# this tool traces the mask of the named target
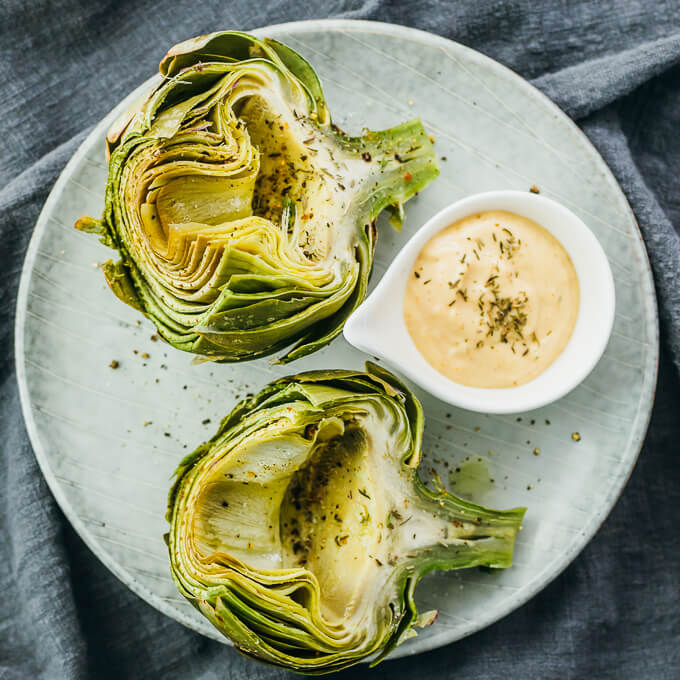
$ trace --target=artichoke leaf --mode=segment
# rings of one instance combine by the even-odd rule
[[[170,494],[167,517],[171,527],[167,538],[172,574],[178,588],[243,653],[263,661],[303,673],[324,674],[370,658],[376,663],[403,641],[415,635],[415,628],[434,624],[436,612],[418,613],[413,595],[418,581],[430,571],[486,566],[503,569],[511,565],[515,537],[520,528],[524,508],[502,511],[487,509],[449,494],[443,487],[427,488],[418,477],[423,427],[422,407],[407,387],[385,370],[368,363],[366,372],[347,370],[310,372],[277,380],[240,404],[222,422],[216,435],[181,462]]]

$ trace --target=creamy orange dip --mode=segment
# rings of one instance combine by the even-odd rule
[[[460,384],[486,388],[514,387],[529,382],[548,368],[566,347],[578,317],[580,295],[578,279],[569,254],[552,234],[530,219],[504,211],[489,211],[467,217],[444,229],[429,240],[420,252],[407,284],[403,310],[407,328],[418,350],[438,372]]]

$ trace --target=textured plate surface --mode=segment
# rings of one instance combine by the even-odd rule
[[[511,612],[554,578],[586,544],[611,509],[634,465],[648,423],[656,377],[658,330],[653,285],[646,255],[632,212],[609,170],[581,132],[552,104],[517,75],[476,52],[449,41],[411,29],[369,22],[317,21],[271,27],[257,32],[286,42],[309,59],[319,74],[337,124],[352,133],[364,126],[379,130],[419,114],[435,140],[443,174],[408,206],[404,233],[397,234],[382,220],[372,284],[415,229],[447,203],[474,192],[499,189],[528,190],[531,185],[571,208],[590,226],[607,252],[615,278],[618,309],[613,334],[602,360],[584,383],[560,402],[523,416],[491,416],[455,410],[420,392],[426,414],[424,476],[431,464],[457,492],[496,508],[529,506],[512,569],[492,574],[477,570],[428,576],[418,587],[419,606],[441,610],[437,623],[397,650],[395,656],[420,652],[458,639]],[[209,623],[178,595],[170,578],[164,542],[166,494],[178,459],[212,434],[218,422],[242,396],[278,376],[311,368],[360,367],[366,358],[339,337],[325,350],[287,367],[271,367],[266,359],[239,365],[191,365],[191,356],[151,339],[153,327],[109,292],[97,264],[113,255],[94,238],[77,232],[71,227],[78,216],[101,214],[106,174],[103,137],[115,111],[91,133],[59,178],[36,225],[22,275],[16,327],[17,366],[23,409],[34,450],[55,498],[86,543],[124,583],[159,610],[204,634],[221,640]],[[112,359],[121,362],[117,371],[108,367]]]

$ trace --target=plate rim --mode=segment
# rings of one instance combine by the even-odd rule
[[[552,571],[540,570],[530,583],[505,601],[504,605],[489,615],[481,615],[465,629],[447,637],[443,633],[422,639],[417,649],[398,648],[387,660],[433,650],[464,638],[497,622],[529,601],[562,573],[591,541],[613,509],[626,486],[634,469],[645,440],[652,414],[658,378],[660,346],[659,341],[659,315],[655,285],[649,257],[639,225],[626,195],[603,157],[588,137],[569,116],[542,92],[514,70],[479,51],[446,37],[416,28],[381,21],[346,19],[311,19],[273,24],[244,32],[262,36],[280,37],[290,32],[366,32],[398,37],[446,49],[452,46],[488,67],[505,73],[530,96],[552,110],[586,146],[606,180],[621,196],[635,228],[634,234],[642,248],[640,271],[650,282],[653,333],[650,347],[653,355],[651,381],[639,402],[646,401],[644,416],[629,437],[628,454],[625,460],[625,472],[614,487],[609,488],[597,511],[590,516],[587,526],[580,533],[579,539],[557,560],[549,564]],[[232,644],[214,629],[198,630],[193,619],[163,601],[114,560],[89,531],[72,506],[52,470],[33,415],[25,369],[26,357],[24,338],[28,306],[28,292],[41,238],[46,230],[50,215],[62,194],[72,170],[115,118],[158,79],[156,74],[143,82],[100,119],[65,165],[50,192],[35,223],[22,266],[15,309],[14,349],[16,375],[22,413],[31,446],[43,476],[56,502],[81,539],[109,571],[138,596],[158,611],[198,633],[227,645]]]

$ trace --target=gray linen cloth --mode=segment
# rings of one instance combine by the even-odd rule
[[[597,536],[567,570],[531,602],[493,626],[459,643],[416,657],[384,663],[370,673],[373,678],[617,678],[680,678],[680,466],[677,459],[680,436],[680,288],[675,284],[680,273],[680,1],[476,0],[401,2],[346,0],[307,1],[197,0],[182,2],[63,0],[4,0],[0,5],[0,310],[0,593],[0,676],[3,680],[108,678],[135,679],[284,678],[293,675],[245,659],[233,650],[195,634],[141,602],[97,561],[69,526],[48,491],[30,447],[21,416],[14,373],[13,320],[18,280],[28,240],[40,209],[54,181],[91,126],[155,69],[167,47],[185,38],[219,29],[246,29],[286,21],[330,16],[374,19],[413,26],[449,37],[499,60],[533,82],[577,121],[614,171],[637,215],[653,265],[662,322],[662,355],[658,394],[647,440],[629,485]],[[346,677],[369,675],[365,666],[346,672]]]

